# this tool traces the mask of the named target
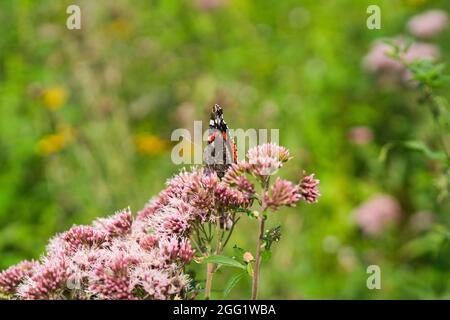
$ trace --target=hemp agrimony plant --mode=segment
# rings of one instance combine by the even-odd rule
[[[216,242],[215,249],[211,250],[208,234],[205,241],[201,237],[197,238],[203,246],[198,246],[198,251],[202,253],[204,259],[199,260],[207,263],[207,276],[205,288],[205,299],[210,298],[211,286],[213,274],[218,266],[226,266],[241,269],[229,282],[223,293],[227,294],[243,277],[249,275],[252,279],[252,299],[256,299],[258,292],[261,260],[270,258],[272,243],[278,241],[280,237],[280,227],[269,230],[265,230],[265,224],[271,213],[278,211],[282,206],[294,207],[298,201],[302,200],[311,203],[316,202],[319,196],[318,187],[319,181],[315,179],[313,174],[308,176],[304,173],[298,184],[275,177],[275,173],[291,158],[287,149],[273,144],[265,144],[248,150],[246,161],[233,164],[228,170],[221,181],[216,180],[219,185],[223,184],[228,191],[228,198],[233,192],[239,200],[236,206],[220,205],[222,210],[215,211],[209,220],[208,229],[213,225],[216,230]],[[226,245],[237,222],[244,216],[256,220],[258,224],[258,236],[256,240],[255,259],[252,253],[243,250],[235,246],[237,260],[220,254]],[[222,199],[222,195],[218,194],[215,201]],[[228,233],[223,242],[223,233]],[[219,217],[213,216],[219,212]]]
[[[409,38],[402,42],[386,40],[386,43],[391,46],[392,50],[388,55],[403,66],[411,83],[419,92],[418,103],[428,109],[433,120],[437,145],[434,149],[421,141],[417,141],[391,142],[384,146],[380,155],[381,160],[385,160],[391,148],[398,147],[402,147],[407,149],[421,152],[424,156],[441,164],[440,174],[437,180],[439,191],[438,201],[442,202],[449,196],[450,176],[450,147],[448,144],[448,140],[450,132],[450,114],[448,108],[448,101],[442,96],[438,94],[439,90],[450,83],[450,77],[445,72],[445,63],[437,63],[429,59],[416,59],[412,60],[404,58],[413,44],[412,40]]]
[[[270,258],[272,245],[280,239],[281,232],[279,227],[265,230],[266,220],[283,206],[293,207],[300,201],[315,203],[319,197],[318,182],[313,175],[303,175],[296,184],[274,175],[291,158],[287,149],[269,142],[249,149],[246,160],[222,167],[220,174],[206,166],[184,170],[167,181],[166,188],[155,197],[134,217],[129,209],[120,212],[109,218],[99,218],[88,226],[75,226],[51,239],[40,261],[24,261],[0,273],[0,298],[13,299],[194,299],[202,290],[206,299],[210,299],[214,276],[219,267],[233,267],[240,271],[230,279],[225,296],[242,277],[247,276],[252,278],[252,300],[258,297],[261,261]],[[256,249],[253,254],[235,246],[236,258],[222,255],[240,219],[248,217],[257,221]],[[186,268],[193,261],[205,264],[206,283],[196,282],[187,275]]]

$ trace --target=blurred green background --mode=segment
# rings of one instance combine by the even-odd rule
[[[450,1],[402,0],[253,1],[247,0],[99,1],[1,0],[0,5],[0,162],[0,269],[24,259],[39,257],[50,237],[74,224],[88,224],[95,218],[128,206],[135,212],[163,188],[165,180],[181,168],[170,161],[170,133],[177,128],[193,129],[193,120],[207,121],[213,103],[223,104],[227,121],[231,128],[276,128],[280,130],[280,144],[289,148],[294,158],[280,173],[286,177],[299,180],[301,171],[315,172],[321,183],[322,196],[318,204],[283,210],[269,219],[269,225],[283,224],[282,240],[274,247],[273,259],[263,265],[260,298],[272,299],[358,298],[365,299],[396,298],[450,298],[450,251],[447,245],[450,207],[448,199],[437,200],[445,181],[439,175],[439,165],[416,152],[397,150],[384,162],[379,161],[379,152],[387,142],[403,140],[422,140],[435,146],[430,114],[416,103],[416,91],[404,86],[386,86],[362,68],[362,61],[375,39],[407,33],[405,25],[412,16],[431,8],[450,10]],[[355,208],[378,194],[388,194],[397,201],[402,215],[395,226],[371,236],[361,231],[354,217]],[[254,220],[242,222],[232,241],[249,250],[256,246],[257,226]],[[367,8],[371,4],[378,4],[382,11],[382,29],[370,31],[366,26]],[[366,267],[372,264],[380,265],[382,274],[382,290],[368,290]],[[81,6],[82,30],[68,30],[66,8],[70,3]],[[450,60],[450,34],[448,30],[430,41],[440,48],[442,62]],[[240,283],[229,297],[240,299],[249,297],[250,283]],[[229,277],[226,271],[214,279],[215,298],[221,298],[220,292]]]

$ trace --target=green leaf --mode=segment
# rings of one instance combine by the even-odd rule
[[[242,261],[244,253],[245,253],[245,250],[244,249],[239,247],[236,244],[235,246],[234,244],[233,249],[236,259],[239,259],[239,261]]]
[[[409,258],[415,258],[429,254],[437,255],[449,241],[450,236],[449,232],[444,226],[438,225],[431,230],[422,236],[414,239],[409,242],[400,249],[400,252]]]
[[[256,218],[252,211],[248,209],[243,208],[239,208],[235,211],[240,212],[242,212],[246,214],[249,218],[254,218],[252,219]]]
[[[223,292],[224,297],[228,296],[231,291],[239,282],[246,274],[246,272],[239,272],[230,278]]]
[[[266,262],[270,260],[272,256],[272,252],[267,250],[261,252],[261,258],[263,262]]]
[[[228,256],[216,255],[212,255],[203,260],[203,262],[208,263],[216,263],[216,264],[230,267],[234,267],[238,268],[243,269],[245,270],[246,266]]]
[[[446,159],[446,155],[442,152],[433,151],[426,146],[423,142],[419,141],[408,141],[403,143],[403,146],[408,149],[420,152],[424,154],[427,158],[435,160],[444,160]]]
[[[404,48],[404,53],[407,53],[411,47],[414,43],[414,39],[413,38],[408,36],[407,38],[406,36]]]
[[[381,148],[380,153],[378,158],[381,163],[387,162],[386,161],[388,156],[390,152],[393,148],[396,145],[393,143],[387,143]]]
[[[246,270],[247,268],[247,271],[248,275],[253,278],[253,268],[251,263],[248,263],[247,266]]]
[[[401,147],[406,149],[415,151],[420,152],[424,155],[429,159],[436,160],[446,160],[447,156],[443,152],[435,151],[431,150],[427,145],[420,141],[407,141],[405,142],[400,142],[394,143],[394,142],[386,144],[383,146],[380,152],[379,157],[380,162],[385,162],[389,154],[393,149],[397,147]]]

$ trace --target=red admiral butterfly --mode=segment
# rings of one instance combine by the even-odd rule
[[[208,144],[205,150],[205,158],[206,168],[209,170],[215,171],[221,179],[231,164],[237,162],[236,146],[230,133],[227,125],[223,118],[223,109],[217,104],[215,104],[212,110],[210,118],[208,136]]]

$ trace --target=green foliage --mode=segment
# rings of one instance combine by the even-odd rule
[[[214,263],[222,266],[233,267],[242,269],[246,269],[246,266],[243,264],[230,257],[226,256],[218,255],[213,255],[209,256],[202,261],[205,263]]]
[[[360,64],[374,40],[404,33],[407,19],[432,7],[450,11],[450,1],[379,1],[382,11],[382,30],[368,30],[365,25],[366,7],[374,1],[328,0],[325,5],[317,0],[255,1],[231,0],[215,10],[202,10],[195,0],[79,1],[83,18],[82,31],[70,31],[65,28],[66,7],[74,1],[31,1],[1,0],[0,15],[4,31],[0,36],[0,269],[4,268],[22,259],[39,257],[50,237],[74,224],[90,223],[95,217],[108,215],[130,205],[134,212],[142,208],[149,198],[161,190],[166,179],[181,168],[170,161],[171,133],[176,128],[192,129],[194,119],[206,121],[211,104],[218,102],[224,106],[228,124],[233,128],[274,128],[280,130],[280,143],[289,149],[294,159],[284,173],[293,181],[300,168],[313,169],[321,181],[321,200],[316,206],[302,205],[270,217],[269,229],[283,224],[282,245],[265,245],[272,250],[262,252],[263,264],[260,296],[272,299],[320,298],[365,299],[402,298],[448,298],[450,294],[450,257],[444,236],[448,227],[450,172],[445,148],[449,142],[448,81],[450,54],[449,30],[429,41],[439,46],[442,55],[437,63],[420,60],[409,65],[413,81],[422,84],[417,88],[389,84],[389,79],[366,74]],[[385,193],[397,198],[402,209],[401,221],[396,227],[374,238],[361,233],[353,218],[353,210],[377,193]],[[228,248],[224,254],[237,257],[209,257],[224,267],[219,272],[239,272],[229,277],[215,277],[215,288],[225,288],[224,296],[236,299],[248,298],[248,265],[242,261],[243,250]],[[233,235],[232,243],[241,243],[243,248],[255,248],[256,231],[255,219],[241,219],[242,231]],[[383,277],[381,290],[367,290],[365,268],[371,264],[380,265]],[[354,127],[368,127],[373,136],[368,143],[357,144],[350,137]],[[431,214],[433,226],[426,230],[412,228],[416,214],[425,211]],[[392,57],[397,57],[419,39],[409,39],[403,48],[395,47]],[[67,97],[58,96],[62,87]]]
[[[247,273],[245,272],[240,272],[230,277],[226,286],[223,291],[223,295],[225,299],[228,295],[229,295],[231,291],[241,280],[241,279],[245,277]]]

